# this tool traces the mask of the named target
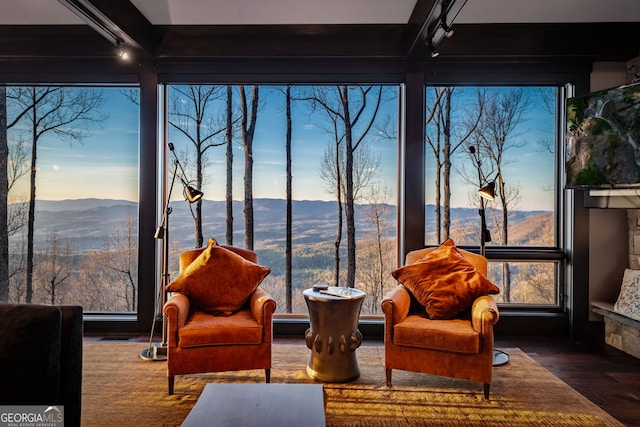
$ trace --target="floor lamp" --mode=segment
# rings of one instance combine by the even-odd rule
[[[485,200],[493,200],[495,197],[495,181],[493,181],[480,188],[479,192],[481,204],[479,212],[481,219],[480,254],[485,257],[485,249],[486,243],[491,241],[491,236],[486,224],[486,215]],[[503,365],[509,361],[509,354],[501,350],[494,348],[493,353],[493,365],[496,366]]]
[[[169,216],[172,210],[171,206],[169,205],[173,188],[179,166],[182,174],[179,178],[183,186],[183,191],[186,199],[189,203],[193,203],[199,200],[203,197],[203,193],[199,190],[189,185],[184,178],[184,170],[176,155],[172,178],[164,208],[162,222],[154,234],[154,238],[163,240],[161,285],[156,302],[149,342],[149,346],[141,351],[140,356],[142,359],[150,361],[165,361],[167,358],[167,330],[166,319],[164,315],[162,317],[162,340],[160,344],[153,344],[156,320],[160,311],[164,305],[166,297],[165,287],[169,284],[168,257],[169,259]],[[170,151],[174,152],[174,147],[172,143],[168,143]]]

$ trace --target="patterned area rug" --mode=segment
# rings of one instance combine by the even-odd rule
[[[490,400],[485,400],[479,383],[393,370],[393,389],[386,388],[385,381],[383,345],[364,345],[356,351],[361,374],[357,380],[344,384],[324,384],[327,396],[326,417],[328,426],[380,427],[421,426],[596,426],[624,426],[542,367],[517,348],[505,350],[511,355],[508,364],[494,368]],[[193,407],[206,383],[213,382],[240,383],[264,382],[264,371],[245,371],[178,376],[175,381],[175,395],[167,395],[166,362],[143,361],[139,356],[146,344],[137,342],[87,341],[84,345],[82,426],[179,426]],[[313,383],[305,373],[309,351],[301,340],[300,344],[274,344],[271,383]]]

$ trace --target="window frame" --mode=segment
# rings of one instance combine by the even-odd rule
[[[565,269],[566,253],[563,240],[565,224],[562,208],[565,204],[562,182],[564,137],[564,109],[567,97],[566,82],[556,82],[556,84],[533,84],[529,83],[507,84],[461,84],[431,85],[427,82],[424,89],[425,97],[430,88],[447,86],[452,87],[478,88],[511,87],[550,87],[556,89],[556,108],[554,144],[555,148],[554,157],[554,209],[553,214],[555,222],[554,233],[555,246],[499,246],[487,245],[485,249],[485,256],[490,263],[551,262],[555,264],[556,272],[556,279],[554,297],[556,302],[552,304],[497,303],[501,309],[507,308],[516,310],[527,311],[542,310],[546,311],[561,312],[564,307],[564,297],[566,292]],[[479,246],[469,245],[457,245],[463,249],[479,253]],[[429,156],[425,149],[425,168],[427,165]],[[425,200],[426,198],[426,190],[429,184],[425,180]]]
[[[215,82],[223,84],[246,83],[288,83],[329,84],[336,81],[359,83],[384,83],[401,84],[401,138],[399,150],[398,251],[399,264],[409,250],[420,248],[424,232],[424,191],[420,177],[424,157],[419,147],[424,144],[424,86],[428,85],[514,85],[519,84],[546,85],[575,84],[576,94],[588,93],[592,62],[584,59],[554,59],[525,57],[521,58],[481,58],[471,59],[439,58],[435,60],[412,58],[390,61],[373,59],[357,60],[338,58],[329,61],[273,59],[255,60],[199,61],[191,62],[177,61],[123,66],[112,61],[70,62],[56,66],[53,73],[51,63],[45,60],[7,63],[0,72],[0,84],[131,84],[140,86],[140,108],[139,275],[138,316],[86,319],[85,328],[86,333],[125,334],[135,332],[148,334],[153,319],[158,326],[159,318],[155,316],[156,282],[148,277],[158,277],[158,248],[153,236],[157,220],[161,197],[157,143],[163,124],[158,111],[161,83]],[[578,192],[565,192],[559,212],[565,225],[561,237],[561,251],[537,254],[544,257],[562,258],[566,266],[564,304],[558,311],[503,311],[495,332],[521,334],[535,323],[535,334],[551,336],[568,336],[588,329],[588,272],[575,266],[588,264],[588,214]],[[289,319],[288,324],[274,325],[277,334],[302,336],[309,319]],[[359,328],[368,337],[382,337],[382,320],[363,318]],[[501,257],[500,250],[492,249],[489,254],[490,258]],[[402,159],[414,159],[405,164]]]

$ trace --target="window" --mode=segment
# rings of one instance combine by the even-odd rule
[[[457,245],[476,247],[486,242],[490,263],[489,278],[502,289],[496,299],[501,303],[536,305],[558,305],[558,265],[555,261],[543,262],[534,252],[539,249],[553,249],[558,247],[558,227],[557,148],[558,134],[557,88],[537,86],[505,87],[480,86],[476,87],[443,86],[426,88],[426,172],[425,245],[436,245],[450,237]],[[489,185],[494,189],[495,197],[492,201],[480,198],[478,190]],[[493,248],[503,249],[498,260],[491,253]],[[482,211],[486,217],[486,231],[482,230]],[[515,252],[520,256],[509,259]]]
[[[138,218],[138,130],[139,107],[130,99],[137,98],[137,90],[109,87],[41,86],[14,86],[6,88],[8,159],[8,217],[6,233],[9,244],[9,287],[5,289],[7,301],[17,303],[74,304],[83,305],[85,312],[137,312]]]
[[[189,205],[179,192],[174,192],[170,225],[171,276],[176,277],[180,252],[207,244],[208,238],[215,238],[219,243],[252,248],[258,253],[259,263],[272,269],[262,285],[277,301],[279,314],[307,314],[307,309],[301,292],[316,283],[345,286],[352,285],[367,292],[362,314],[380,314],[381,297],[395,283],[389,273],[396,267],[396,222],[398,87],[369,85],[279,86],[169,85],[167,98],[169,139],[174,149],[169,155],[169,175],[176,158],[184,169],[185,181],[204,192],[204,199]],[[288,199],[290,203],[291,221],[287,220]],[[354,239],[355,259],[349,242]],[[287,260],[288,246],[291,254],[290,264]],[[351,168],[351,180],[346,168]]]

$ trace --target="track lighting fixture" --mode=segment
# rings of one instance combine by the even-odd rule
[[[432,43],[428,43],[428,45],[427,46],[430,52],[432,59],[440,55],[439,51],[434,47]]]
[[[444,36],[448,38],[452,37],[454,33],[454,32],[451,25],[448,25],[446,22],[446,18],[443,18],[441,25],[442,28],[444,32]]]
[[[432,58],[439,56],[439,52],[436,48],[443,38],[449,38],[453,36],[454,32],[452,26],[455,19],[467,0],[434,0],[434,5],[422,29],[422,34],[425,38],[420,38],[427,48]]]
[[[130,55],[128,50],[124,44],[120,42],[117,43],[116,51],[117,55],[123,60],[126,61],[130,59]]]

